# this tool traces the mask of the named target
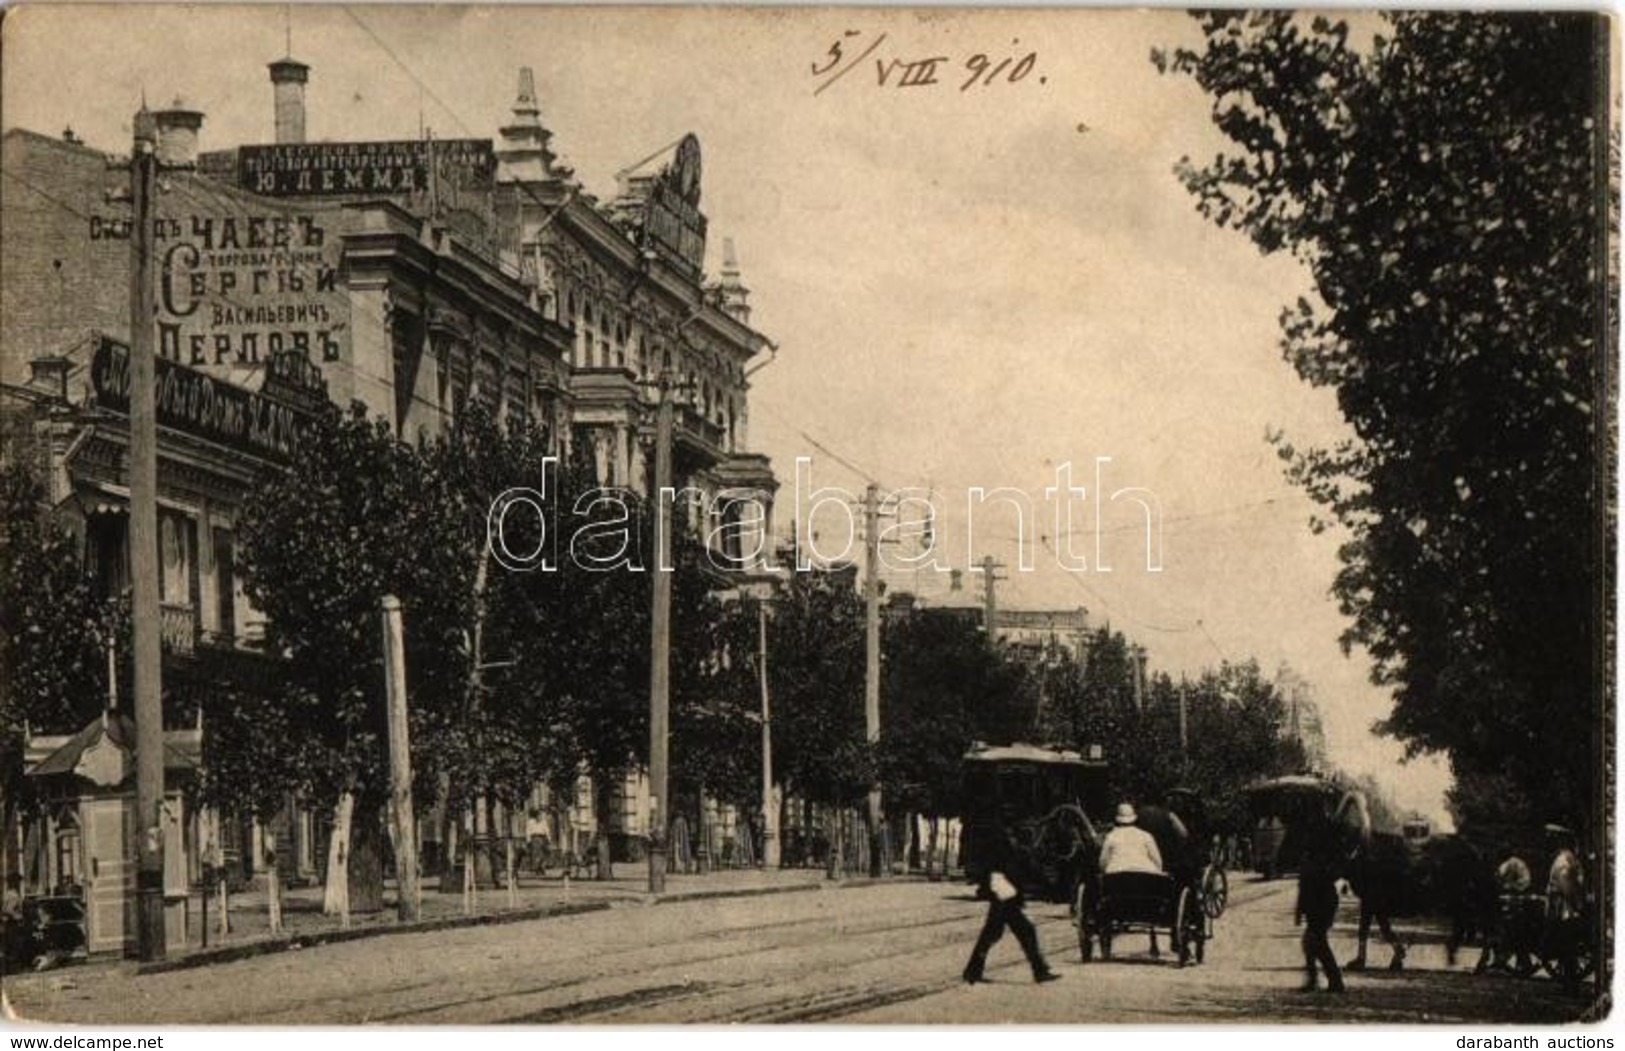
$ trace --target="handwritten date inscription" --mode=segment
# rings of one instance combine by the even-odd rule
[[[999,58],[978,52],[958,62],[950,55],[929,55],[921,57],[897,57],[894,51],[879,52],[887,40],[887,34],[881,33],[866,42],[860,30],[848,30],[831,43],[824,56],[811,64],[811,73],[817,84],[813,93],[817,96],[872,59],[876,87],[902,89],[956,84],[960,92],[1021,82],[1034,72],[1039,58],[1035,50]],[[1019,53],[1019,39],[1012,39],[1011,50]],[[1047,78],[1041,75],[1036,80],[1041,84],[1047,83]]]

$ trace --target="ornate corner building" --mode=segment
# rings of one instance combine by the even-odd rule
[[[749,297],[730,241],[717,280],[706,280],[707,220],[701,209],[701,146],[689,135],[620,172],[615,199],[601,203],[554,154],[527,68],[510,118],[496,139],[306,143],[305,92],[312,70],[290,57],[270,64],[276,141],[200,153],[206,115],[180,101],[155,114],[163,173],[155,211],[161,578],[166,710],[185,709],[185,690],[206,687],[212,669],[268,659],[256,645],[264,627],[233,567],[234,532],[245,495],[266,471],[298,461],[303,419],[323,402],[363,406],[410,442],[433,439],[470,403],[540,424],[563,454],[590,455],[601,483],[648,493],[653,472],[651,400],[657,385],[677,394],[673,481],[702,540],[737,562],[768,553],[775,480],[767,457],[748,451],[748,373],[777,348],[750,324]],[[6,185],[0,200],[0,420],[6,457],[28,459],[46,480],[53,515],[83,540],[86,563],[110,598],[127,587],[130,219],[129,166],[66,131],[58,137],[15,128],[0,143]],[[320,830],[291,807],[276,858],[290,877],[315,875]],[[191,869],[172,872],[173,892],[198,879],[198,816],[176,814],[171,836]],[[65,809],[50,836],[79,821]],[[243,831],[243,851],[252,856],[258,838]],[[638,813],[632,781],[624,813]]]

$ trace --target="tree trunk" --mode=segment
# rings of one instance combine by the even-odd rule
[[[472,915],[477,908],[479,883],[477,871],[477,838],[474,827],[475,816],[472,811],[467,817],[468,827],[463,838],[464,848],[462,862],[462,906],[465,915]]]
[[[838,808],[831,806],[825,812],[826,837],[828,846],[826,878],[830,880],[840,879],[842,872],[842,823]]]
[[[357,803],[352,814],[349,860],[349,890],[351,911],[365,913],[381,911],[384,907],[383,892],[383,859],[380,808],[376,806],[363,806]]]
[[[332,832],[330,838],[324,891],[323,914],[340,916],[347,926],[350,911],[349,876],[350,835],[354,806],[354,796],[347,791],[341,794],[334,808]]]
[[[932,815],[929,820],[928,843],[926,851],[926,868],[927,878],[932,881],[938,881],[941,877],[938,867],[939,817]]]
[[[11,905],[11,843],[15,843],[16,839],[15,835],[11,835],[11,814],[16,808],[11,802],[11,793],[0,794],[0,895],[5,895],[5,905]],[[23,877],[18,873],[18,892],[22,892]],[[16,862],[21,867],[24,859],[19,856]]]
[[[511,835],[504,837],[505,849],[505,881],[507,889],[508,907],[513,910],[518,907],[517,886],[517,878],[515,858],[515,846]]]
[[[709,810],[704,788],[702,784],[697,791],[699,841],[696,853],[698,873],[703,875],[709,873],[713,867],[712,848],[713,832],[709,819]]]
[[[613,879],[611,846],[610,841],[610,816],[611,795],[608,778],[595,776],[592,783],[593,799],[596,830],[596,879],[607,880]]]
[[[495,861],[496,841],[499,835],[495,814],[495,802],[491,796],[481,796],[475,803],[476,812],[475,859],[476,864],[475,875],[477,887],[495,889],[498,885]]]
[[[455,823],[451,818],[449,800],[450,790],[449,775],[443,772],[437,776],[435,808],[433,812],[438,844],[438,855],[435,860],[435,875],[439,879],[441,892],[451,890],[450,882],[454,876],[456,867],[453,840]]]
[[[465,838],[462,822],[459,817],[453,817],[448,810],[443,823],[445,834],[441,849],[442,853],[439,888],[442,893],[462,893],[462,871],[463,867],[461,851],[465,850]]]
[[[266,883],[268,926],[270,934],[278,934],[283,931],[282,914],[282,888],[278,860],[276,838],[269,822],[263,821],[258,824],[261,832],[261,849],[266,862]]]

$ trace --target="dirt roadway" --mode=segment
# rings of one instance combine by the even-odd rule
[[[608,911],[501,926],[395,935],[176,972],[139,976],[131,964],[94,965],[6,979],[4,993],[17,1017],[45,1022],[248,1025],[655,1023],[887,1023],[1018,1022],[1055,1024],[1337,1021],[1474,1023],[1557,1022],[1578,1018],[1588,1005],[1563,996],[1551,981],[1470,974],[1475,949],[1449,970],[1438,931],[1404,928],[1413,945],[1404,974],[1377,971],[1351,976],[1345,996],[1300,993],[1298,930],[1291,923],[1292,884],[1240,878],[1232,884],[1231,904],[1201,965],[1179,969],[1167,955],[1152,961],[1139,936],[1120,938],[1114,961],[1082,964],[1064,906],[1034,905],[1030,909],[1061,982],[1032,985],[1012,938],[994,949],[987,984],[968,988],[958,978],[984,909],[960,886],[914,882],[756,897],[620,906]],[[1347,907],[1333,938],[1340,959],[1353,954],[1351,910]],[[1372,962],[1386,965],[1387,949],[1374,945]]]

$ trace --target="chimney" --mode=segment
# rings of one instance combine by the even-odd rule
[[[199,132],[205,116],[200,112],[187,108],[183,100],[177,96],[169,108],[158,112],[154,115],[157,131],[157,154],[160,165],[171,168],[194,168],[197,160]]]
[[[270,75],[274,90],[275,114],[275,143],[280,144],[301,144],[305,142],[305,113],[304,94],[311,67],[288,57],[269,64]]]
[[[724,255],[720,281],[716,287],[720,298],[720,306],[723,311],[743,324],[749,324],[751,312],[748,302],[749,291],[743,284],[733,239],[728,237],[724,239]]]

